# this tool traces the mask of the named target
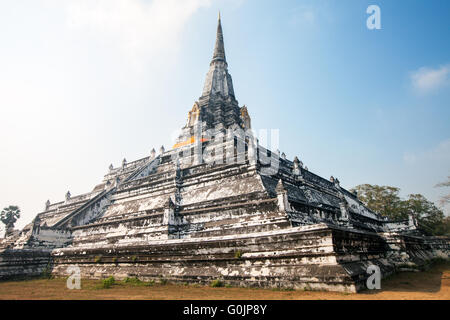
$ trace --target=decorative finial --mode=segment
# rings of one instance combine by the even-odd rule
[[[301,174],[301,169],[300,171],[301,166],[300,165],[300,161],[296,155],[293,161],[293,174],[298,176],[299,175]]]
[[[277,193],[281,193],[286,192],[286,190],[281,179],[280,178],[277,184],[276,189],[275,189]]]
[[[213,57],[212,62],[217,60],[221,61],[226,62],[225,51],[224,46],[223,33],[222,29],[220,16],[220,12],[219,11],[219,16],[217,28],[216,41],[214,49]]]
[[[336,187],[340,187],[340,182],[338,178],[334,178],[334,183]]]
[[[165,150],[164,146],[161,146],[160,151],[161,155],[162,154],[166,151]]]
[[[68,190],[65,196],[66,200],[66,201],[70,200],[71,196],[70,190],[69,192]]]

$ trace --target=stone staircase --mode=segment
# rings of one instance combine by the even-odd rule
[[[120,182],[115,186],[108,190],[103,191],[90,200],[67,216],[62,219],[52,227],[59,229],[81,225],[88,223],[93,220],[99,217],[106,209],[110,205],[109,197],[119,188],[121,184],[126,183],[132,180],[137,177],[146,169],[151,170],[159,164],[159,156],[145,163],[127,177],[121,182]],[[93,211],[89,214],[89,210]]]

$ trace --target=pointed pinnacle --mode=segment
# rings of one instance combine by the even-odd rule
[[[219,16],[217,29],[216,42],[215,44],[213,57],[212,61],[219,60],[226,62],[225,52],[224,45],[223,34],[222,29],[220,16],[220,12],[219,11]]]

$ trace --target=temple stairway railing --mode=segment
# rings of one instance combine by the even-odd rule
[[[95,206],[99,206],[102,201],[109,202],[107,199],[111,195],[119,188],[121,183],[126,183],[139,176],[140,173],[150,166],[150,170],[154,167],[159,163],[159,156],[158,156],[141,166],[127,177],[121,182],[115,186],[108,190],[104,190],[99,194],[71,213],[56,223],[52,228],[61,229],[71,227],[70,223],[76,219],[76,218]]]

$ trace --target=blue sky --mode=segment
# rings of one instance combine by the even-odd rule
[[[347,189],[362,183],[398,186],[404,195],[419,192],[434,201],[449,190],[434,188],[435,184],[446,179],[450,172],[450,4],[447,0],[343,1],[180,0],[127,1],[47,0],[43,1],[7,1],[0,4],[0,148],[0,208],[15,203],[24,211],[19,226],[26,224],[42,209],[46,200],[61,201],[68,189],[73,194],[88,192],[99,182],[110,164],[119,165],[124,157],[131,160],[146,156],[153,147],[170,146],[174,132],[185,124],[187,113],[200,95],[214,45],[218,9],[221,11],[227,58],[239,103],[247,105],[254,129],[280,129],[280,148],[291,159],[296,155],[314,172],[326,178],[333,174]],[[368,30],[366,8],[374,3],[381,8],[381,30]]]

